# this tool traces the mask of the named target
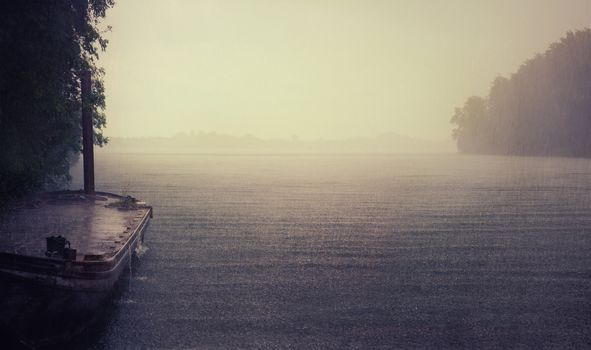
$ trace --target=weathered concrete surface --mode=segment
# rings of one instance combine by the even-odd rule
[[[44,257],[46,249],[46,237],[54,235],[60,235],[64,237],[71,243],[71,247],[77,250],[77,260],[91,259],[100,256],[108,257],[116,253],[125,243],[141,220],[150,209],[146,207],[138,206],[128,209],[122,209],[118,208],[123,198],[110,194],[100,193],[95,196],[86,196],[79,192],[60,192],[40,195],[12,205],[12,210],[0,215],[0,252],[39,257]]]

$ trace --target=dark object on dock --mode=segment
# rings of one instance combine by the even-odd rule
[[[63,253],[62,255],[65,260],[76,260],[76,257],[77,253],[76,249],[73,249],[69,247],[68,248],[64,248]]]
[[[46,256],[49,257],[64,256],[64,251],[66,248],[66,244],[70,249],[70,242],[65,238],[60,235],[56,236],[46,237],[46,243],[47,249],[45,253]]]
[[[79,191],[65,191],[42,194],[28,200],[36,206],[22,205],[0,217],[0,280],[0,324],[7,332],[34,345],[42,345],[57,340],[58,328],[64,328],[69,332],[81,326],[81,321],[90,319],[113,289],[122,274],[129,269],[133,254],[140,248],[144,233],[152,216],[152,208],[133,198],[101,192],[89,195]],[[59,231],[58,237],[51,234]]]

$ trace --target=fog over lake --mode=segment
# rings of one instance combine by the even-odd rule
[[[26,1],[8,0],[0,4],[0,348],[128,349],[591,349],[591,0],[125,0]]]
[[[229,349],[234,348],[507,348],[585,348],[591,341],[591,254],[591,159],[437,155],[222,155],[118,154],[100,151],[96,154],[97,190],[131,194],[154,205],[155,215],[144,241],[147,250],[133,272],[129,287],[110,302],[109,317],[79,345],[91,349],[108,349],[126,347]],[[72,189],[81,188],[81,164],[75,165]]]

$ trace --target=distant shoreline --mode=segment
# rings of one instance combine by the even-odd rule
[[[435,141],[418,139],[391,133],[372,138],[355,138],[339,140],[300,140],[295,138],[291,140],[283,139],[263,139],[248,135],[242,136],[235,136],[211,133],[186,134],[182,133],[171,137],[146,137],[124,138],[118,137],[110,138],[109,142],[101,151],[112,153],[199,154],[224,154],[271,155],[280,154],[284,155],[293,154],[365,154],[427,154],[431,153],[442,154],[456,153],[456,148],[452,140],[446,141]]]

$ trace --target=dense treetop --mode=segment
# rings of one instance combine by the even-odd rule
[[[51,185],[69,180],[70,161],[81,151],[81,108],[79,72],[84,69],[91,70],[93,81],[91,101],[95,131],[95,144],[102,145],[106,142],[101,133],[106,121],[103,112],[105,102],[102,78],[103,72],[96,63],[100,51],[106,49],[107,41],[102,38],[98,23],[105,15],[105,11],[113,5],[114,0],[34,0],[28,1],[9,0],[0,2],[0,201]]]
[[[460,152],[473,153],[522,155],[591,156],[591,84],[591,29],[570,32],[558,42],[552,44],[545,53],[539,54],[523,63],[517,72],[509,78],[499,77],[494,81],[487,97],[469,97],[462,108],[457,108],[451,122],[458,126],[452,131]]]

